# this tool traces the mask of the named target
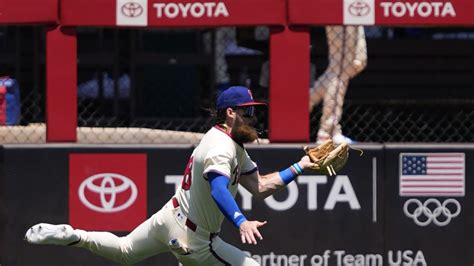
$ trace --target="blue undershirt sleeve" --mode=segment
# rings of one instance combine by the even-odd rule
[[[211,188],[211,193],[212,197],[225,217],[229,220],[238,228],[243,222],[247,220],[240,210],[236,202],[228,188],[229,182],[229,178],[218,173],[213,172],[209,172],[207,175]]]

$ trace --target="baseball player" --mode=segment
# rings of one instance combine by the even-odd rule
[[[283,188],[306,169],[313,166],[308,156],[303,156],[300,160],[282,171],[261,175],[255,162],[252,161],[243,144],[255,141],[258,135],[254,127],[256,123],[255,107],[264,104],[254,101],[249,89],[239,86],[235,86],[222,91],[217,100],[216,125],[207,132],[193,152],[186,167],[181,185],[171,199],[156,213],[125,237],[118,237],[108,232],[90,232],[73,228],[68,224],[56,225],[41,223],[33,226],[26,232],[25,239],[31,244],[50,244],[81,247],[96,254],[123,264],[133,264],[151,256],[170,251],[183,265],[258,265],[258,263],[249,257],[241,250],[223,241],[219,236],[220,228],[225,216],[239,231],[242,244],[257,244],[257,240],[263,239],[259,229],[267,223],[266,221],[251,220],[242,213],[235,200],[238,183],[258,198],[264,198]]]
[[[317,136],[317,142],[320,143],[330,138],[337,144],[344,142],[353,143],[351,139],[344,136],[342,133],[340,122],[342,116],[344,99],[350,79],[351,79],[364,70],[367,64],[367,50],[364,30],[363,26],[325,26],[329,51],[328,56],[329,64],[325,72],[319,77],[314,86],[310,91],[310,101],[309,105],[310,111],[323,100],[323,107],[319,130]]]

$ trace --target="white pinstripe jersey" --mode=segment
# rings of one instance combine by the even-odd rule
[[[185,215],[193,221],[197,225],[210,232],[219,232],[224,216],[211,196],[210,186],[206,174],[210,172],[216,172],[221,174],[230,178],[229,189],[234,198],[236,194],[239,178],[242,173],[251,173],[256,170],[256,164],[250,158],[244,147],[235,142],[221,127],[215,126],[206,133],[199,144],[194,150],[186,168],[181,186],[178,189],[175,194]]]

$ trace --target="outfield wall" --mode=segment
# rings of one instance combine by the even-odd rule
[[[223,239],[249,252],[264,265],[401,265],[406,262],[415,265],[474,265],[473,201],[474,187],[472,182],[474,159],[474,145],[359,145],[364,151],[362,158],[352,149],[348,165],[334,178],[306,173],[290,184],[288,189],[263,201],[253,200],[248,193],[238,192],[237,202],[248,218],[269,221],[262,231],[264,238],[257,246],[245,246],[239,243],[238,231],[225,221],[221,235]],[[67,223],[89,230],[110,230],[122,235],[158,210],[173,194],[176,185],[180,185],[183,170],[193,145],[151,146],[5,145],[2,152],[0,198],[1,229],[0,265],[116,265],[81,250],[73,248],[28,245],[22,239],[28,227],[38,222]],[[410,184],[402,180],[403,170],[400,163],[405,159],[445,160],[453,169],[446,172],[447,179],[453,177],[454,181],[439,181],[418,186],[419,195],[409,196]],[[302,154],[301,145],[267,145],[250,147],[249,152],[254,160],[258,162],[261,173],[285,168]],[[113,203],[109,194],[101,203],[99,193],[91,192],[91,183],[103,187],[114,187],[126,183],[128,187],[125,191],[117,193]],[[170,254],[165,254],[147,260],[139,265],[178,265]],[[423,210],[432,217],[412,215]],[[438,178],[432,174],[428,178]],[[136,197],[132,196],[135,187]],[[116,212],[103,212],[120,209]]]

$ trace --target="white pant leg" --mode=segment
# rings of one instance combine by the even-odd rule
[[[249,257],[246,253],[232,245],[228,244],[219,237],[216,237],[212,242],[211,247],[212,245],[212,250],[211,254],[215,257],[219,257],[229,265],[236,266],[258,266],[259,264],[253,259]],[[218,265],[223,265],[221,264],[215,264]]]
[[[173,253],[184,266],[198,266],[202,265],[211,266],[220,266],[224,265],[241,266],[258,266],[259,264],[245,253],[239,249],[225,242],[221,238],[217,237],[211,241],[205,241],[206,245],[194,250],[191,254],[187,255],[181,255]]]
[[[170,239],[177,239],[181,245],[185,247],[187,252],[177,252],[177,250],[171,249],[172,254],[185,266],[196,266],[207,265],[205,266],[221,265],[244,266],[259,265],[256,261],[247,256],[247,254],[235,247],[225,242],[219,237],[211,238],[209,232],[204,231],[199,229],[195,231],[186,226],[186,217],[181,214],[179,208],[173,208],[169,202],[160,212],[163,213],[157,218],[158,236],[163,243],[168,243]]]
[[[124,237],[120,237],[108,232],[90,232],[78,230],[81,236],[81,241],[75,246],[85,248],[98,255],[122,264],[133,264],[157,254],[169,251],[168,246],[157,238],[157,231],[155,219],[160,215],[161,211],[160,211],[134,229],[131,233]]]

